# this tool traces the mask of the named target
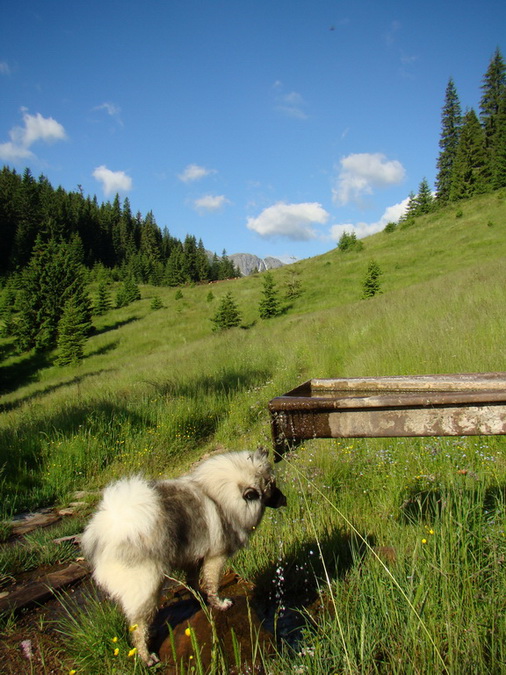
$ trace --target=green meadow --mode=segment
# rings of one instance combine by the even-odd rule
[[[366,237],[362,251],[334,251],[272,271],[284,310],[280,316],[262,321],[257,312],[262,293],[262,275],[182,289],[182,298],[174,288],[141,287],[142,300],[96,318],[81,364],[62,368],[53,364],[52,355],[16,354],[8,339],[1,340],[0,491],[1,518],[41,506],[67,503],[76,490],[97,490],[119,476],[139,471],[153,477],[178,475],[207,452],[271,446],[268,401],[310,378],[506,371],[506,194],[504,190],[459,203],[417,219],[412,225]],[[232,568],[257,585],[272,606],[277,601],[281,626],[284,608],[312,609],[302,641],[264,660],[267,673],[506,673],[506,447],[503,437],[315,440],[304,443],[275,467],[289,503],[283,512],[268,513],[248,548],[231,561]],[[114,607],[91,603],[62,629],[68,646],[65,662],[79,673],[149,672],[127,656],[126,638],[120,638],[121,654],[114,658],[110,640],[124,628]],[[222,297],[230,290],[242,314],[242,327],[214,333],[211,320]],[[362,300],[362,281],[372,258],[381,267],[381,294]],[[22,565],[0,556],[0,573],[8,577]],[[295,276],[300,281],[301,295],[289,300],[284,293]],[[153,311],[151,301],[157,295],[164,306]],[[218,657],[215,672],[222,672]]]

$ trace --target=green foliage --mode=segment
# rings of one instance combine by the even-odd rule
[[[339,251],[343,252],[354,251],[361,251],[363,248],[363,242],[357,239],[356,233],[354,232],[349,233],[344,231],[341,236],[338,243],[338,247]]]
[[[384,232],[388,234],[393,232],[397,229],[398,225],[397,223],[393,222],[388,222],[384,229]]]
[[[215,297],[213,292],[214,291],[210,290],[207,295],[206,301],[209,303],[213,301]]]
[[[475,112],[472,108],[464,116],[452,174],[450,193],[450,199],[454,201],[486,192],[490,186],[491,171],[490,158],[487,152],[485,142],[485,135]]]
[[[436,179],[436,199],[439,204],[446,204],[450,199],[450,195],[453,171],[459,139],[462,120],[460,103],[453,79],[450,77],[445,94],[445,101],[442,113],[441,125],[442,125],[441,137],[439,142],[440,152],[437,162],[438,173]]]
[[[118,290],[116,297],[116,307],[119,308],[124,307],[135,301],[140,299],[141,295],[139,287],[132,276],[128,276],[124,281]]]
[[[285,286],[286,288],[285,293],[285,297],[290,300],[296,299],[301,296],[302,292],[302,283],[300,278],[300,274],[296,271],[290,270],[289,276],[286,282]]]
[[[40,236],[29,263],[21,275],[20,289],[17,301],[18,314],[16,320],[14,331],[18,348],[23,351],[35,348],[36,352],[51,349],[56,343],[58,327],[66,302],[76,296],[80,305],[87,314],[88,321],[91,314],[91,308],[85,292],[84,269],[80,261],[81,253],[80,241],[76,238],[69,244],[53,237],[44,242]]]
[[[228,291],[222,299],[218,308],[215,314],[211,320],[214,324],[214,330],[225,330],[234,327],[240,326],[242,318],[236,302],[233,297],[231,291]]]
[[[163,308],[163,303],[159,295],[155,295],[152,299],[150,304],[150,308],[153,310],[157,310]]]
[[[3,290],[0,296],[0,336],[7,337],[13,334],[14,326],[14,316],[15,310],[16,292],[14,288],[8,285]]]
[[[63,312],[58,324],[57,348],[58,348],[57,364],[61,366],[75,364],[82,360],[84,351],[84,345],[92,327],[90,316],[89,301],[85,295],[75,293],[64,305]]]
[[[279,315],[281,312],[279,297],[279,293],[271,272],[266,272],[263,276],[262,282],[263,284],[262,296],[259,305],[259,310],[260,318],[265,319],[272,318]]]
[[[112,306],[111,295],[108,287],[105,282],[100,282],[98,287],[97,294],[97,298],[94,307],[94,313],[97,315],[101,315],[107,312]]]
[[[183,293],[181,289],[178,289],[175,294],[175,301],[182,300],[184,297]]]
[[[382,292],[381,291],[380,277],[382,273],[378,263],[374,260],[370,260],[365,277],[362,283],[362,299],[370,298]]]

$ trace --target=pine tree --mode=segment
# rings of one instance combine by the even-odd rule
[[[91,328],[91,322],[87,313],[83,311],[83,305],[77,293],[66,302],[58,326],[57,348],[58,348],[57,364],[61,366],[75,364],[83,359],[84,345]]]
[[[433,204],[433,195],[426,178],[423,178],[419,186],[418,193],[416,197],[416,211],[415,215],[423,215],[428,213],[432,210]]]
[[[505,87],[497,116],[496,133],[496,142],[493,155],[491,159],[492,183],[492,188],[497,189],[506,186],[506,89]]]
[[[344,231],[340,237],[337,247],[341,252],[354,251],[359,251],[363,249],[363,243],[359,240],[358,240],[355,232],[347,233],[349,232]]]
[[[16,342],[19,349],[23,351],[34,348],[38,351],[52,348],[56,344],[58,325],[66,302],[73,296],[77,297],[84,313],[91,318],[91,305],[85,290],[85,281],[84,268],[80,260],[79,237],[69,244],[52,237],[46,243],[39,237],[28,265],[23,272],[21,278],[21,286],[18,296],[18,315],[15,328]]]
[[[453,170],[459,139],[462,120],[461,108],[458,96],[453,79],[450,78],[446,90],[445,97],[445,101],[442,113],[441,124],[442,128],[440,142],[439,140],[440,153],[437,162],[438,173],[436,179],[436,199],[441,204],[447,203],[450,199],[450,193]]]
[[[485,135],[474,109],[469,109],[464,117],[452,174],[450,197],[451,201],[470,197],[476,194],[482,194],[491,188],[491,170],[490,159],[485,147]]]
[[[157,310],[163,308],[163,303],[161,299],[158,295],[154,295],[152,299],[150,305],[151,309],[153,310]]]
[[[259,306],[259,314],[262,319],[268,319],[279,315],[281,311],[280,306],[278,293],[275,282],[271,273],[269,272],[264,274],[263,281],[263,286],[262,297]]]
[[[368,267],[367,272],[362,285],[363,292],[362,293],[362,298],[366,299],[378,294],[381,293],[380,278],[382,272],[378,264],[375,260],[370,260]]]
[[[211,320],[215,325],[214,330],[223,330],[239,326],[242,319],[241,314],[233,297],[231,292],[229,290],[222,299],[215,315]]]
[[[484,128],[487,148],[492,147],[494,143],[497,117],[506,85],[506,65],[502,56],[501,51],[497,48],[491,60],[483,81],[481,88],[483,93],[480,103],[480,119]]]
[[[101,282],[98,287],[97,295],[97,299],[94,308],[94,313],[97,315],[101,315],[105,313],[110,310],[112,305],[110,292],[105,283]]]

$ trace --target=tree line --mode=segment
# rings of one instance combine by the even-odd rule
[[[407,222],[414,217],[428,213],[437,208],[475,195],[487,193],[506,186],[506,65],[501,52],[498,47],[491,59],[482,81],[481,89],[482,93],[478,112],[473,108],[468,108],[463,112],[454,79],[450,77],[446,88],[441,117],[441,132],[434,194],[430,188],[427,179],[423,178],[419,185],[417,195],[413,191],[409,197],[407,208],[402,220]]]
[[[105,268],[113,273],[112,277],[117,280],[132,276],[138,283],[150,283],[154,285],[177,286],[189,283],[232,278],[241,274],[228,258],[224,250],[221,257],[207,253],[201,240],[189,235],[182,241],[172,236],[166,228],[160,230],[151,211],[144,217],[139,211],[134,217],[127,197],[121,202],[118,194],[112,202],[98,203],[97,197],[85,197],[80,187],[75,191],[65,191],[62,187],[54,188],[44,175],[36,179],[28,168],[21,175],[5,165],[0,172],[0,274],[2,280],[22,271],[28,264],[36,246],[51,239],[61,242],[69,242],[77,237],[81,241],[82,262],[89,270]]]

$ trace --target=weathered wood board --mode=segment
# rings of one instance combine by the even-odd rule
[[[454,436],[506,434],[506,372],[437,375],[327,379],[312,379],[281,396],[272,399],[269,404],[273,440],[276,454],[281,454],[291,445],[301,440],[315,438]]]

